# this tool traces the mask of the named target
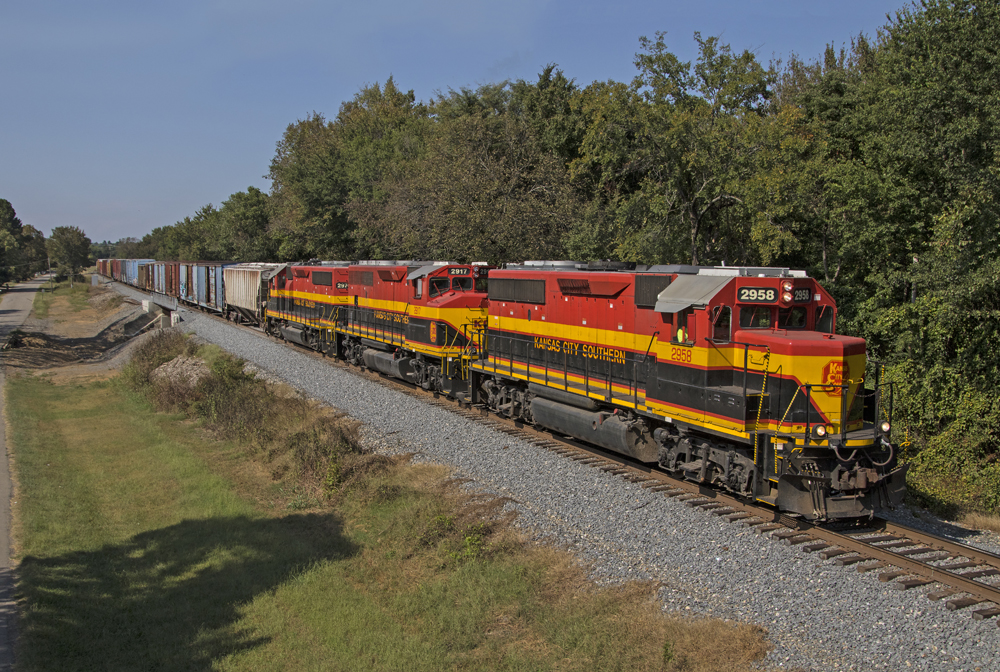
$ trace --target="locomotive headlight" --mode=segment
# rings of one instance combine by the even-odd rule
[[[813,432],[816,437],[821,438],[825,437],[827,434],[827,428],[823,425],[817,425],[813,428]]]
[[[793,288],[793,283],[790,281],[785,281],[782,285],[782,289],[786,292],[791,292]]]
[[[880,426],[881,431],[885,434],[889,435],[891,428],[891,424],[887,421],[883,421]]]
[[[793,295],[788,291],[786,291],[782,296],[782,301],[786,303],[790,303],[793,299]]]

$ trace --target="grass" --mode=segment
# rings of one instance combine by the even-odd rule
[[[974,529],[987,530],[1000,534],[1000,515],[980,513],[967,513],[962,516],[960,522],[969,527]]]
[[[70,282],[66,280],[58,283],[45,283],[42,291],[37,293],[33,302],[34,314],[40,319],[47,319],[53,303],[56,299],[61,297],[67,299],[73,311],[78,312],[85,309],[89,306],[88,301],[93,291],[88,283],[77,281],[70,288]]]
[[[24,606],[17,660],[20,670],[178,670],[435,670],[444,668],[475,670],[745,670],[768,650],[762,632],[746,625],[665,617],[651,599],[651,584],[597,589],[567,553],[523,543],[509,526],[500,501],[465,495],[441,468],[367,454],[350,445],[350,434],[316,426],[319,410],[303,411],[279,437],[300,436],[299,444],[279,453],[268,443],[221,441],[212,437],[233,430],[179,413],[154,413],[146,393],[137,393],[120,381],[58,386],[40,377],[8,379],[8,410],[19,485],[16,508],[20,598]],[[215,354],[215,368],[236,377],[226,357]],[[339,448],[331,453],[305,449],[310,440]],[[304,468],[323,455],[326,468]],[[294,398],[286,408],[307,408]]]

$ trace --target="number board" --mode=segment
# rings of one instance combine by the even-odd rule
[[[350,285],[346,282],[337,282],[336,285],[336,289],[341,290],[347,290],[349,286]]]
[[[778,297],[778,293],[777,288],[740,287],[738,291],[738,302],[745,303],[773,303],[777,301]]]
[[[470,271],[470,268],[449,268],[449,275],[469,275]]]
[[[812,294],[811,289],[807,288],[796,288],[794,291],[793,299],[795,303],[809,302]]]

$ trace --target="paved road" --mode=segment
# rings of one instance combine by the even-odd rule
[[[16,609],[14,599],[14,576],[10,560],[11,483],[4,422],[0,422],[0,671],[13,670],[14,645],[16,638]],[[23,324],[31,310],[35,294],[44,281],[36,280],[16,286],[4,295],[0,304],[0,343],[4,342],[11,331]],[[3,365],[0,359],[0,408],[6,404],[3,396],[4,386]]]

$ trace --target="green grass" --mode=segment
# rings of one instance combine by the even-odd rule
[[[47,320],[53,301],[58,297],[64,297],[68,300],[73,310],[78,312],[88,307],[88,300],[90,296],[90,284],[83,282],[75,281],[71,289],[69,280],[57,283],[47,282],[43,284],[42,291],[36,293],[33,306],[36,317]]]
[[[19,491],[16,512],[20,560],[18,592],[24,606],[17,662],[20,670],[428,670],[449,669],[488,670],[716,670],[743,669],[767,650],[759,631],[716,621],[687,622],[663,617],[649,598],[651,586],[596,590],[565,553],[522,544],[495,515],[497,503],[469,498],[445,480],[444,469],[370,457],[328,505],[290,514],[309,483],[272,480],[265,453],[248,454],[231,443],[212,441],[202,426],[175,415],[153,413],[143,397],[114,382],[58,386],[37,377],[8,380],[7,398]]]

